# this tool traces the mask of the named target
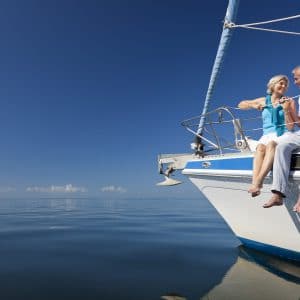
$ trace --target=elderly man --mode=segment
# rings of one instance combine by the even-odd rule
[[[300,146],[300,138],[299,117],[289,111],[285,115],[285,123],[297,123],[298,126],[295,126],[294,132],[286,132],[283,136],[279,137],[274,159],[273,170],[273,174],[272,197],[268,202],[264,204],[263,208],[268,208],[274,206],[283,204],[283,198],[285,198],[288,185],[288,180],[290,169],[291,156],[293,151]],[[300,88],[300,66],[297,66],[292,72],[294,76],[294,83]],[[300,197],[294,207],[294,211],[300,212]]]

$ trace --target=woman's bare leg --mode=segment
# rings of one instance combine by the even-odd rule
[[[277,146],[276,142],[272,141],[271,141],[267,144],[266,149],[266,151],[262,165],[258,175],[256,176],[256,180],[253,184],[258,187],[262,188],[263,184],[263,182],[266,176],[272,168],[274,159],[275,151],[276,146]]]
[[[258,144],[257,148],[256,149],[255,156],[253,162],[253,170],[252,185],[248,191],[248,192],[252,194],[253,197],[258,196],[260,192],[260,187],[256,185],[257,181],[257,178],[261,170],[263,163],[266,151],[266,146],[262,144]]]

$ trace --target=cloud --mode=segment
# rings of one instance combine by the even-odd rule
[[[110,186],[105,186],[101,188],[101,191],[104,192],[119,193],[125,193],[126,191],[126,189],[120,186],[108,185]]]
[[[16,188],[8,186],[0,186],[0,193],[6,193],[15,192],[16,190]]]
[[[27,187],[26,190],[28,192],[49,193],[83,193],[87,192],[87,189],[83,187],[78,187],[72,185],[72,184],[68,184],[64,186],[58,186],[52,185],[48,187],[44,187],[36,186]]]

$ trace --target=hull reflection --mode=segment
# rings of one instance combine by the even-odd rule
[[[280,300],[285,299],[300,299],[300,264],[279,259],[242,246],[239,249],[239,256],[236,262],[225,275],[221,283],[217,285],[203,297],[201,299],[205,300],[220,299],[263,299],[261,300],[270,299],[276,299]]]

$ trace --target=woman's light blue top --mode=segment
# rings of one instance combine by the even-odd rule
[[[266,98],[266,105],[262,112],[263,128],[263,135],[264,135],[275,132],[277,133],[277,136],[281,136],[283,133],[287,131],[287,129],[285,125],[284,112],[282,107],[280,104],[274,108],[271,101],[271,95],[267,95]]]

